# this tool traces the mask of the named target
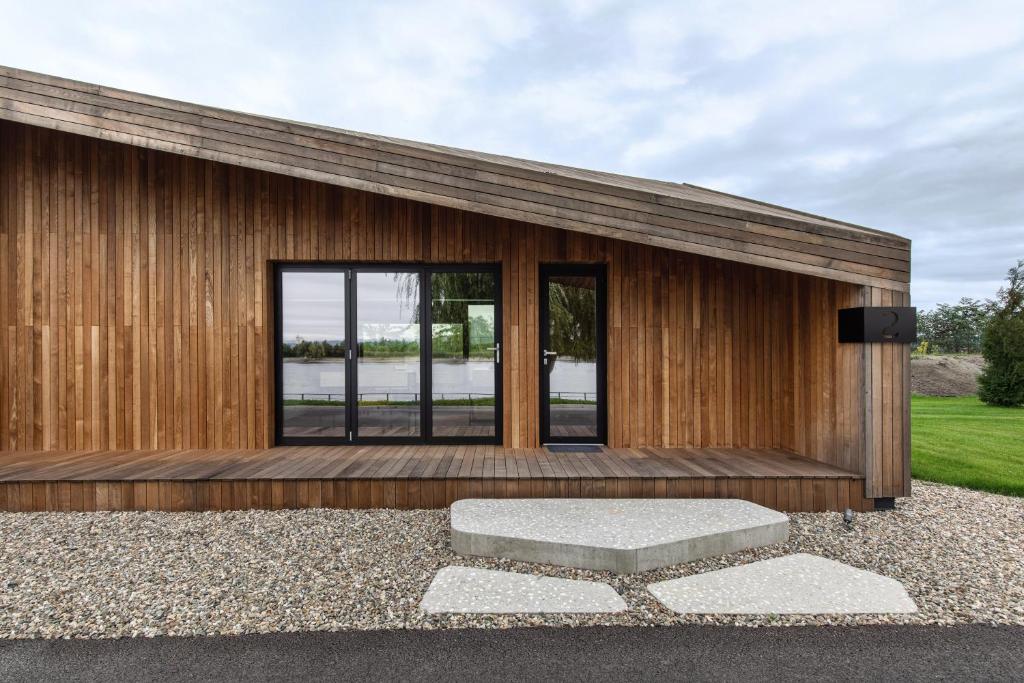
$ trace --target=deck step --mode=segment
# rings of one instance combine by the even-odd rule
[[[454,502],[451,507],[452,546],[456,553],[499,558],[621,573],[633,573],[787,541],[789,518],[784,514],[747,501],[735,499],[468,499]]]

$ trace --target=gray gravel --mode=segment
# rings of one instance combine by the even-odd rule
[[[448,544],[448,511],[262,511],[215,513],[0,513],[0,638],[201,635],[352,629],[487,627],[561,625],[711,623],[751,625],[910,623],[953,624],[957,623],[1024,624],[1024,500],[915,481],[914,498],[900,501],[897,511],[857,515],[850,530],[837,513],[793,514],[789,543],[630,576],[454,556]],[[645,591],[648,583],[796,552],[817,554],[901,580],[921,611],[917,615],[809,617],[793,616],[673,616]],[[631,610],[620,615],[426,615],[417,605],[436,571],[450,563],[608,582],[622,594]]]

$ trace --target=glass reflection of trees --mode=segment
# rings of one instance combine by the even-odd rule
[[[579,362],[593,362],[597,360],[596,281],[590,277],[560,277],[549,280],[549,342],[552,349],[557,351],[560,358],[569,358]]]
[[[494,353],[488,349],[494,346],[495,336],[494,305],[494,274],[490,272],[435,272],[430,275],[431,287],[432,354],[435,359],[446,358],[490,358]],[[422,312],[416,304],[419,298],[419,278],[413,273],[399,273],[394,276],[399,285],[397,291],[403,305],[414,311],[414,322],[421,323]]]
[[[492,356],[490,348],[494,346],[494,274],[487,272],[445,272],[431,274],[432,354],[435,359],[446,358],[475,358],[486,359]]]
[[[298,337],[294,343],[283,343],[281,348],[282,358],[302,358],[306,360],[319,360],[325,358],[343,358],[346,352],[346,345],[344,341],[333,342],[320,340],[311,341]]]

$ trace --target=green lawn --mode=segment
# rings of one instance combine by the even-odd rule
[[[949,398],[914,396],[912,400],[912,473],[915,478],[1016,496],[1024,496],[1024,409],[987,406],[975,397]]]

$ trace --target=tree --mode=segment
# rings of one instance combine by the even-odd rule
[[[992,302],[993,313],[984,330],[982,342],[982,352],[987,362],[979,380],[979,396],[982,401],[991,405],[1010,406],[1024,406],[1024,260],[1020,260],[1008,272],[1006,287],[1000,289],[996,301]]]
[[[944,353],[978,353],[981,348],[982,332],[990,316],[989,306],[979,301],[964,297],[956,305],[940,304],[933,310],[922,312],[918,320],[918,339],[927,342],[929,351]]]
[[[323,341],[315,341],[310,343],[305,354],[305,358],[308,360],[317,360],[325,358],[325,345]]]

